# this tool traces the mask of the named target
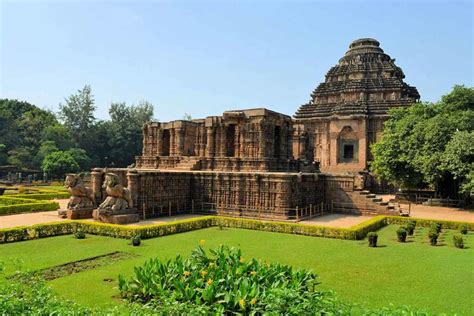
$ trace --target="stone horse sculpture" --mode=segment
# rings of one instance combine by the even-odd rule
[[[100,204],[93,217],[97,220],[110,223],[122,224],[134,222],[138,221],[139,217],[136,209],[133,208],[133,202],[130,190],[121,184],[119,176],[113,173],[106,173],[105,180],[102,187],[105,191],[107,195],[106,199]]]
[[[121,185],[118,175],[111,173],[107,173],[102,188],[106,190],[107,198],[100,204],[98,209],[108,212],[113,213],[116,211],[124,210],[129,208],[133,208],[133,202],[131,197],[131,193],[129,189]]]
[[[59,215],[62,217],[66,217],[70,219],[75,219],[88,218],[92,217],[92,213],[94,206],[94,195],[91,189],[85,186],[82,174],[67,174],[64,184],[68,191],[71,195],[69,202],[68,202],[66,211],[60,211]]]

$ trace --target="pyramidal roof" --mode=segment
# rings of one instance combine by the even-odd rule
[[[354,41],[350,44],[349,49],[336,65],[330,69],[326,75],[325,81],[319,84],[311,94],[310,102],[301,106],[294,115],[294,119],[301,120],[323,119],[333,116],[350,116],[357,115],[388,116],[389,108],[408,106],[419,100],[420,96],[416,88],[410,86],[403,81],[405,76],[401,68],[395,65],[395,60],[385,53],[377,40],[370,38],[362,38]]]

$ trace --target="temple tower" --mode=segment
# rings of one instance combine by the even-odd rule
[[[368,38],[356,40],[350,44],[349,49],[336,65],[329,70],[323,83],[320,83],[311,95],[310,101],[299,108],[294,116],[295,121],[293,151],[295,158],[319,161],[321,171],[335,173],[357,172],[366,169],[371,159],[370,150],[370,145],[379,139],[382,131],[384,121],[388,118],[390,109],[397,107],[407,107],[418,101],[420,97],[416,88],[410,86],[402,80],[406,77],[401,69],[395,65],[395,59],[384,53],[377,40]]]

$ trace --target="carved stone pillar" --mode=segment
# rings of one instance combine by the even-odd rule
[[[157,150],[156,155],[161,156],[163,155],[163,130],[164,129],[161,128],[157,129],[157,135],[156,142],[157,142],[156,146]]]
[[[170,130],[170,151],[169,155],[171,156],[175,156],[177,154],[176,145],[176,136],[175,129],[173,128],[171,129]]]
[[[94,201],[96,205],[100,204],[102,200],[102,191],[103,173],[104,175],[103,169],[99,168],[94,168],[92,172],[91,173],[91,181],[92,189],[94,197]]]
[[[207,127],[207,140],[206,153],[206,157],[212,157],[214,156],[215,142],[214,135],[214,131],[213,127],[209,127],[208,129]]]
[[[219,148],[219,155],[220,157],[224,157],[226,156],[227,148],[227,127],[222,125],[219,128],[220,135]]]
[[[133,206],[128,206],[137,208],[139,205],[139,198],[138,200],[139,194],[139,175],[135,169],[129,169],[127,173],[128,190],[129,189],[130,190],[133,203]]]
[[[176,145],[177,151],[177,155],[182,156],[184,155],[184,145],[185,139],[184,141],[185,133],[184,129],[180,128],[179,128],[177,129],[176,130],[177,143]]]

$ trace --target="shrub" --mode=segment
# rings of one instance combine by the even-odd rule
[[[466,235],[468,232],[468,228],[470,227],[466,224],[465,224],[461,226],[460,229],[460,233]]]
[[[397,234],[397,238],[398,242],[406,242],[407,232],[407,231],[404,227],[400,227],[396,232]]]
[[[464,248],[464,240],[462,235],[454,235],[453,237],[454,245],[456,248],[460,248],[460,249]]]
[[[141,238],[139,234],[132,236],[131,238],[131,242],[133,246],[140,246],[141,242]]]
[[[77,239],[85,239],[86,236],[84,231],[80,229],[79,229],[74,233],[74,237]]]
[[[468,230],[473,231],[474,229],[474,223],[470,223],[453,221],[439,220],[435,220],[416,218],[410,218],[398,216],[384,216],[386,224],[392,224],[403,225],[412,220],[416,220],[416,227],[430,227],[434,223],[441,223],[444,229],[448,229],[459,230],[463,225],[468,226]]]
[[[376,247],[377,245],[378,234],[374,232],[370,232],[367,234],[369,245],[369,247]]]
[[[349,313],[348,307],[325,300],[325,293],[316,290],[317,283],[316,276],[313,272],[302,270],[295,270],[289,266],[274,263],[268,264],[260,262],[255,259],[245,260],[242,255],[241,250],[224,246],[210,250],[210,256],[206,253],[203,247],[198,246],[186,260],[179,256],[171,261],[163,262],[158,259],[147,260],[144,265],[135,268],[135,275],[129,279],[119,276],[119,288],[122,296],[130,301],[153,305],[161,312],[165,311],[174,314],[190,313],[219,314],[229,315],[234,314],[262,314],[266,311],[270,311],[275,314],[313,314],[319,311],[327,313]],[[176,310],[179,305],[180,309]]]
[[[410,236],[413,236],[416,225],[416,221],[412,220],[410,220],[406,225],[407,234]]]
[[[19,198],[11,196],[0,196],[0,215],[5,215],[23,213],[27,213],[37,211],[50,211],[59,209],[59,203],[52,201],[40,201],[33,199]]]
[[[437,233],[441,233],[442,229],[442,223],[438,222],[436,222],[431,225],[431,230],[435,230]]]
[[[434,229],[430,229],[429,234],[428,232],[428,237],[432,246],[436,246],[439,235],[439,232],[438,232],[435,227]]]

